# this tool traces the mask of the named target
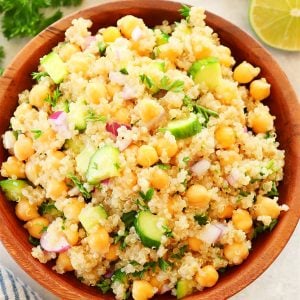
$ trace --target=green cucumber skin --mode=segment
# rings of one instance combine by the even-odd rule
[[[41,64],[54,82],[54,83],[58,84],[61,83],[66,76],[68,72],[64,62],[62,60],[57,53],[53,52],[52,52],[42,58],[41,60]]]
[[[25,188],[29,186],[29,184],[24,180],[17,180],[11,179],[8,179],[0,181],[0,186],[1,188],[8,200],[17,202],[23,197],[22,192],[23,188]]]
[[[77,155],[75,159],[76,163],[76,168],[79,173],[83,175],[85,175],[88,169],[89,163],[91,158],[95,152],[95,148],[91,146],[88,145]]]
[[[94,153],[89,162],[88,170],[87,171],[86,176],[88,183],[93,184],[97,184],[101,181],[111,177],[119,176],[119,171],[117,166],[119,163],[119,150],[113,146],[105,145]]]
[[[190,286],[190,282],[187,280],[182,280],[184,279],[177,281],[176,289],[176,293],[177,299],[180,299],[186,296],[191,294],[192,292],[192,287]]]
[[[99,223],[98,221],[102,219],[103,220],[107,219],[108,217],[107,213],[104,208],[101,205],[97,206],[84,208],[79,215],[79,220],[86,231],[89,232]]]
[[[81,103],[71,103],[70,108],[70,110],[68,114],[68,118],[72,121],[74,122],[75,128],[76,129],[80,131],[84,131],[86,129],[87,123],[86,119],[87,115],[87,106]]]

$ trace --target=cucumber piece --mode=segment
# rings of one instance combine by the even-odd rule
[[[85,130],[87,125],[87,121],[86,120],[88,113],[88,109],[86,105],[82,103],[70,103],[69,107],[68,120],[75,125],[75,129],[80,130]]]
[[[178,281],[176,285],[176,293],[177,299],[180,299],[191,294],[192,294],[193,290],[192,282],[190,280],[186,280],[182,279]]]
[[[77,137],[74,137],[71,139],[66,140],[65,144],[64,144],[63,148],[67,150],[71,150],[73,153],[78,154],[83,150],[84,146],[84,142],[82,141]]]
[[[54,82],[54,83],[58,84],[63,81],[67,74],[68,73],[67,68],[65,64],[56,52],[52,52],[42,58],[41,59],[41,64]]]
[[[165,231],[164,230],[161,225],[161,228],[158,227],[161,222],[161,217],[158,216],[153,214],[149,211],[140,211],[137,215],[137,216],[134,222],[135,229],[140,238],[143,245],[150,248],[156,248],[160,247],[161,239]],[[165,220],[164,220],[162,225],[165,224]]]
[[[211,57],[199,60],[198,60],[192,64],[192,65],[188,71],[188,74],[193,77],[194,82],[198,84],[205,83],[208,88],[210,89],[214,89],[219,85],[222,78],[221,67],[218,59],[214,57]]]
[[[168,43],[168,41],[170,37],[168,34],[161,31],[159,35],[156,36],[156,43],[158,46]]]
[[[120,170],[119,162],[120,164],[119,155],[119,150],[114,147],[109,145],[105,145],[94,153],[90,160],[86,176],[88,183],[93,184],[97,184],[101,181],[108,178],[112,177],[119,176],[119,168]]]
[[[86,231],[86,232],[90,233],[95,226],[100,224],[102,220],[106,220],[108,216],[104,208],[100,205],[96,206],[88,206],[82,209],[79,215],[79,220]]]
[[[202,126],[197,117],[195,114],[191,114],[189,118],[186,119],[176,120],[169,122],[166,128],[166,130],[170,131],[175,137],[177,139],[182,139],[190,137],[200,132],[202,128]]]
[[[24,198],[22,191],[23,189],[29,186],[29,184],[24,180],[17,180],[11,179],[7,179],[5,180],[1,180],[0,182],[0,186],[5,195],[8,200],[17,202],[22,198]]]
[[[76,157],[75,159],[76,163],[76,169],[80,175],[85,175],[88,169],[89,163],[91,158],[95,152],[96,149],[92,146],[91,145],[87,145]]]

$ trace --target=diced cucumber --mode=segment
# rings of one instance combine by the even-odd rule
[[[75,125],[75,129],[80,130],[85,130],[86,128],[87,123],[86,120],[88,113],[88,108],[85,104],[81,103],[76,103],[72,102],[69,106],[68,120]]]
[[[85,175],[88,169],[89,163],[91,158],[95,152],[96,148],[90,145],[87,145],[76,157],[75,159],[76,163],[76,169],[80,175]]]
[[[69,148],[73,153],[78,154],[83,150],[84,146],[84,145],[83,141],[82,141],[75,136],[71,139],[66,140],[65,144],[64,144],[63,148],[68,150]]]
[[[165,71],[166,66],[164,61],[154,61],[150,64],[150,68],[152,66],[153,68],[158,70],[162,72],[166,72]]]
[[[159,35],[156,36],[156,43],[158,46],[168,43],[168,41],[170,37],[169,35],[161,31]]]
[[[177,139],[182,139],[190,137],[200,132],[202,128],[201,124],[195,114],[191,114],[189,118],[186,119],[176,120],[169,122],[166,128],[166,130],[170,131],[175,137]]]
[[[1,188],[8,200],[17,202],[22,198],[24,197],[22,193],[22,190],[30,185],[26,182],[27,181],[21,180],[8,179],[0,181],[0,186]]]
[[[159,86],[160,84],[161,72],[165,72],[165,62],[161,61],[151,61],[147,67],[145,74],[149,79],[152,85],[150,87],[148,83],[148,88],[152,95],[156,93],[160,90]]]
[[[193,290],[192,282],[190,280],[186,280],[182,279],[178,281],[176,285],[176,293],[177,299],[180,299],[191,294],[192,294]]]
[[[45,216],[49,216],[53,218],[61,217],[63,216],[63,212],[57,209],[54,201],[49,201],[47,202],[43,202],[39,207],[38,211],[41,215]]]
[[[119,176],[120,163],[119,156],[119,150],[114,147],[109,145],[105,145],[94,153],[90,160],[86,176],[88,183],[93,184],[97,184],[101,181],[108,178]]]
[[[214,57],[204,58],[206,59],[197,60],[197,61],[193,63],[188,72],[188,74],[192,76],[194,82],[198,84],[205,83],[208,88],[211,89],[215,89],[219,84],[222,78],[221,67],[218,59]]]
[[[42,58],[41,59],[41,64],[54,82],[54,83],[58,84],[63,81],[67,74],[68,73],[67,68],[65,64],[56,52],[52,52]]]
[[[104,220],[108,217],[106,212],[104,208],[100,205],[96,206],[88,206],[82,209],[79,215],[79,220],[86,231],[86,232],[90,233],[95,226],[101,224],[101,220]]]
[[[165,224],[165,220],[161,220],[161,217],[158,216],[153,214],[149,211],[140,211],[137,216],[134,223],[135,229],[141,240],[144,246],[152,248],[156,248],[160,247],[161,239],[165,231],[164,230],[162,226],[163,225]]]

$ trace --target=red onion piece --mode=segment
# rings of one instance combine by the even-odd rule
[[[86,37],[84,43],[83,50],[88,49],[92,42],[96,41],[96,37],[94,36],[88,36],[90,37]]]
[[[109,178],[107,179],[103,180],[100,182],[104,185],[109,185],[110,179]]]
[[[125,85],[122,91],[122,98],[125,100],[135,99],[137,97],[137,93],[135,89],[132,87],[128,85]]]
[[[125,126],[126,128],[130,130],[131,128],[131,126],[126,124],[122,124],[115,122],[111,122],[113,123],[107,123],[106,126],[106,131],[110,132],[111,133],[115,136],[118,136],[118,128],[122,127],[120,126]]]
[[[66,113],[62,111],[60,111],[53,113],[49,118],[49,119],[53,128],[58,134],[60,136],[66,139],[70,139],[72,136],[72,134],[69,128],[67,118],[67,113]]]
[[[205,159],[201,159],[190,168],[193,173],[198,176],[201,176],[205,174],[209,169],[211,165],[211,162],[209,160]]]
[[[200,235],[200,239],[205,242],[209,244],[213,244],[217,242],[217,240],[221,237],[222,231],[218,226],[212,224],[208,224],[202,231]]]
[[[240,171],[236,169],[232,169],[230,174],[228,175],[226,179],[231,186],[235,186],[236,182],[240,177]]]
[[[109,74],[109,80],[113,83],[119,84],[120,85],[124,85],[126,80],[126,75],[123,74],[119,72],[111,71]]]
[[[64,112],[62,111],[57,111],[53,113],[49,116],[49,119],[55,120],[55,119],[59,118],[59,116]]]
[[[71,248],[71,247],[66,238],[63,234],[59,233],[50,233],[46,231],[42,236],[40,240],[41,247],[46,251],[51,252],[59,253],[64,252]]]
[[[115,271],[109,270],[108,271],[108,272],[104,274],[104,278],[111,278],[114,272]]]

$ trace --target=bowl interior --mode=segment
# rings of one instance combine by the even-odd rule
[[[300,130],[300,112],[296,97],[285,75],[267,51],[245,33],[235,26],[214,14],[207,13],[207,24],[213,28],[219,35],[221,42],[232,50],[233,55],[238,62],[245,60],[258,66],[262,69],[262,74],[272,85],[272,94],[267,103],[270,107],[272,114],[276,116],[275,124],[281,149],[286,151],[285,177],[279,188],[280,194],[280,201],[289,205],[290,209],[287,213],[282,214],[278,225],[271,234],[263,235],[254,242],[254,248],[249,257],[241,266],[232,268],[222,276],[217,285],[213,288],[204,290],[201,294],[201,299],[222,299],[227,298],[242,289],[260,275],[274,260],[286,244],[296,225],[300,215],[300,203],[296,198],[300,191],[300,185],[296,186],[299,175],[299,155],[297,151],[300,146],[299,134]],[[181,18],[178,12],[180,4],[161,0],[158,7],[157,1],[118,1],[114,2],[106,2],[97,6],[80,11],[59,21],[44,31],[35,38],[17,55],[12,64],[8,67],[0,81],[0,135],[9,127],[9,120],[15,110],[19,93],[33,84],[30,74],[37,69],[39,58],[46,54],[60,41],[64,40],[64,32],[71,24],[71,20],[79,17],[90,18],[93,22],[93,31],[105,26],[112,25],[121,17],[127,14],[131,14],[143,18],[147,25],[153,26],[165,20],[172,22]],[[112,295],[101,296],[98,291],[79,282],[73,275],[67,274],[62,276],[51,270],[52,264],[42,265],[30,255],[31,246],[28,242],[28,234],[22,226],[22,222],[15,217],[13,204],[8,202],[1,193],[0,198],[0,236],[6,248],[24,270],[45,287],[64,299],[113,299]],[[1,163],[8,156],[0,143],[0,157]],[[200,294],[196,293],[186,299],[196,299]],[[157,297],[164,299],[172,298],[169,294]]]

